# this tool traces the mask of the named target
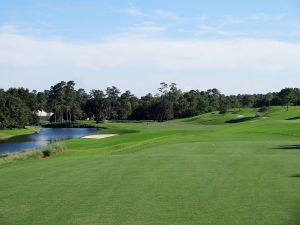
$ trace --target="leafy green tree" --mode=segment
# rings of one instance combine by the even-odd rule
[[[119,96],[120,92],[120,90],[114,86],[110,87],[109,86],[106,90],[107,108],[107,115],[109,119],[117,119],[118,117],[118,110],[120,106]]]
[[[172,102],[165,96],[163,95],[156,100],[158,100],[155,105],[155,111],[157,116],[156,119],[160,122],[162,122],[168,120],[173,119],[174,115],[173,106]]]
[[[227,98],[223,95],[221,95],[219,101],[219,112],[220,114],[224,114],[227,113],[228,109],[232,106],[230,106],[230,102],[228,98]]]
[[[37,101],[37,105],[38,105],[37,109],[43,111],[47,111],[47,104],[48,92],[46,91],[42,92],[38,92],[36,96]]]
[[[300,95],[300,89],[298,88],[294,88],[293,91],[294,89],[295,100],[294,98],[295,104],[295,105],[299,105]]]
[[[227,98],[230,106],[230,108],[238,108],[240,112],[240,110],[241,104],[239,99],[238,96],[233,95],[229,95],[231,96],[227,96],[229,97]]]
[[[245,107],[253,107],[255,103],[255,97],[251,95],[244,95],[242,99],[242,105]]]
[[[100,90],[92,90],[90,93],[90,97],[87,101],[86,106],[86,111],[88,116],[90,117],[94,117],[97,123],[104,121],[107,117],[108,116],[107,111],[108,103],[106,99],[105,98],[105,94]]]
[[[209,111],[214,111],[219,109],[219,104],[220,104],[219,102],[221,94],[219,90],[215,88],[213,89],[211,89],[207,90],[207,93],[209,101]]]
[[[1,98],[0,103],[0,127],[1,129],[8,128],[25,128],[26,125],[30,123],[31,117],[31,111],[21,99],[9,93],[1,93],[0,98]]]
[[[130,91],[126,91],[125,93],[121,94],[120,99],[119,97],[120,104],[119,102],[119,107],[117,111],[118,115],[118,119],[124,120],[131,116],[132,112],[132,106],[131,99],[133,96]]]
[[[270,107],[272,99],[273,99],[273,94],[270,92],[266,94],[265,98],[268,104],[268,107]]]
[[[62,81],[61,82],[56,84],[53,86],[51,86],[48,96],[47,103],[48,108],[54,113],[54,122],[58,122],[59,119],[62,123],[63,121],[63,113],[65,106],[65,88],[66,82]]]
[[[294,101],[296,101],[296,96],[295,92],[293,88],[286,88],[282,89],[279,93],[279,96],[281,99],[282,102],[286,107],[287,112],[289,109],[289,105]]]
[[[164,82],[160,83],[160,85],[161,85],[158,89],[161,95],[167,94],[168,92],[168,86],[169,88],[168,84],[167,84]]]
[[[65,104],[65,115],[64,119],[65,119],[70,122],[73,121],[82,117],[82,113],[80,104],[79,99],[75,98],[77,97],[77,93],[75,89],[75,82],[73,81],[68,81],[65,86],[64,88],[65,92],[64,100]]]
[[[204,113],[218,110],[222,113],[226,113],[229,108],[254,107],[264,107],[274,105],[285,105],[287,110],[289,110],[289,105],[293,104],[297,105],[300,98],[300,90],[297,88],[287,88],[283,89],[279,92],[269,93],[265,95],[261,94],[245,95],[235,95],[225,96],[216,88],[210,89],[206,91],[192,90],[186,92],[182,92],[175,83],[168,84],[163,81],[158,89],[159,93],[154,96],[150,94],[138,98],[129,91],[122,93],[115,86],[109,87],[104,92],[101,90],[93,90],[88,94],[82,89],[75,90],[75,81],[62,81],[42,92],[30,91],[24,88],[11,88],[7,90],[0,89],[0,128],[13,127],[22,127],[26,124],[38,124],[37,110],[42,110],[55,113],[50,120],[56,122],[71,122],[78,119],[94,119],[98,122],[108,119],[117,120],[125,120],[129,119],[136,120],[153,120],[164,121],[175,118],[181,118],[195,116]]]
[[[86,115],[85,108],[89,97],[88,95],[85,91],[85,90],[81,88],[76,91],[76,100],[78,105],[79,105],[81,111],[81,115],[82,114],[80,119],[86,119],[87,117],[87,113]]]

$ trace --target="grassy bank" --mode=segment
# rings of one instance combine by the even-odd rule
[[[0,154],[0,164],[11,163],[18,161],[37,160],[50,157],[62,152],[66,149],[65,145],[59,142],[57,142],[47,146],[39,148],[27,150],[25,151],[13,153]]]
[[[10,129],[0,130],[0,140],[3,140],[11,138],[15,136],[21,135],[25,135],[34,133],[38,131],[39,129],[35,127],[27,127],[24,129]]]
[[[44,160],[17,161],[0,165],[0,224],[11,225],[52,224],[75,225],[80,224],[91,225],[95,224],[112,225],[120,224],[133,225],[164,225],[168,224],[177,225],[203,224],[208,225],[251,225],[255,224],[270,225],[300,225],[300,107],[292,107],[289,112],[279,107],[274,107],[268,113],[270,117],[254,118],[255,111],[246,109],[239,112],[233,111],[226,114],[210,113],[192,118],[161,123],[106,123],[107,130],[97,132],[111,133],[122,132],[122,135],[100,140],[86,139],[80,138],[64,141],[68,150]],[[252,120],[240,120],[249,116]]]

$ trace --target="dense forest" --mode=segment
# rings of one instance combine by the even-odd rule
[[[151,120],[164,121],[177,118],[183,118],[190,117],[204,113],[214,111],[219,111],[219,113],[226,113],[228,109],[235,108],[238,110],[243,107],[253,107],[260,108],[261,111],[265,111],[268,107],[282,105],[288,110],[290,105],[296,105],[300,103],[300,90],[297,88],[285,88],[278,92],[264,94],[242,95],[232,95],[226,96],[216,89],[210,89],[206,91],[192,90],[184,92],[177,88],[176,84],[171,84],[161,83],[157,95],[148,94],[139,98],[135,96],[129,91],[121,93],[119,89],[115,87],[108,87],[105,91],[101,90],[92,90],[88,93],[83,89],[75,89],[75,81],[70,81],[66,82],[62,81],[42,92],[33,91],[23,88],[11,88],[7,90],[0,89],[0,129],[9,128],[25,127],[27,125],[35,125],[39,123],[39,118],[36,113],[39,110],[53,113],[50,119],[51,122],[62,123],[71,122],[77,120],[93,119],[99,122],[107,120]]]

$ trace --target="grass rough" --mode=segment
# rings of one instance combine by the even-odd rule
[[[0,164],[9,163],[13,162],[18,161],[35,160],[45,158],[52,156],[53,156],[64,151],[66,147],[63,143],[55,142],[45,147],[34,149],[32,149],[20,152],[3,154],[0,154]]]

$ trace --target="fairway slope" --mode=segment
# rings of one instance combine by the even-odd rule
[[[267,119],[261,118],[233,123],[225,122],[229,120],[254,117],[256,109],[232,110],[226,114],[210,113],[191,118],[159,123],[154,122],[140,123],[129,122],[125,123],[107,123],[103,125],[107,128],[96,133],[98,134],[118,133],[122,135],[100,140],[79,138],[64,141],[67,151],[47,159],[17,162],[0,165],[0,224],[9,225],[55,224],[68,225],[167,225],[256,225],[300,225],[300,149],[300,120],[286,120],[300,115],[300,107],[291,107],[287,113],[284,108],[276,107],[269,110]]]

